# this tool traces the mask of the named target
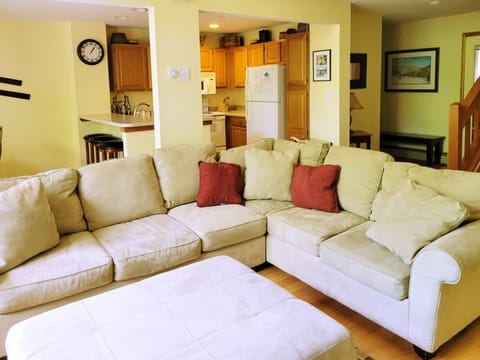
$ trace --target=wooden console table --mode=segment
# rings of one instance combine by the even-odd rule
[[[362,130],[353,130],[350,134],[350,144],[356,144],[356,147],[360,147],[361,144],[364,143],[366,144],[366,148],[369,149],[371,148],[371,138],[372,134]]]
[[[443,150],[443,144],[445,136],[428,135],[420,134],[409,133],[391,132],[381,132],[380,137],[380,142],[381,146],[391,146],[392,143],[402,143],[420,145],[426,145],[426,155],[427,165],[438,164],[441,162],[441,157]]]

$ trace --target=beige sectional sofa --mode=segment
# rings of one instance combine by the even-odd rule
[[[7,331],[16,322],[54,307],[142,279],[156,273],[212,256],[228,254],[252,268],[268,261],[362,314],[428,352],[434,351],[480,315],[480,289],[477,285],[480,278],[480,175],[458,171],[436,170],[407,163],[394,162],[389,155],[376,151],[330,145],[315,141],[296,143],[284,140],[264,139],[252,144],[216,154],[214,145],[181,145],[158,149],[152,154],[88,165],[78,169],[59,169],[28,177],[0,179],[0,215],[10,214],[4,230],[0,232],[0,301],[0,356],[5,355],[4,342]],[[237,163],[227,168],[244,181],[240,195],[215,182],[200,167],[200,163]],[[217,195],[227,194],[228,204],[205,206],[196,199],[219,201]],[[326,212],[306,204],[313,200],[321,200],[320,208],[331,202]],[[330,183],[325,182],[327,175],[316,173],[328,169]],[[300,168],[310,173],[300,178]]]

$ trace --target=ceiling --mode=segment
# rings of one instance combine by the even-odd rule
[[[93,4],[87,0],[0,0],[0,19],[17,18],[32,20],[32,19],[52,21],[68,21],[99,22],[118,27],[148,27],[148,12],[133,11],[131,6],[121,5],[103,5]],[[480,11],[480,0],[474,0],[351,0],[352,6],[355,9],[373,12],[383,16],[384,22],[390,23],[420,20],[429,18],[459,14],[474,11]],[[216,13],[200,12],[200,32],[209,32],[232,33],[259,29],[278,23],[278,21],[259,18],[239,16]],[[219,23],[221,27],[215,30],[209,29],[207,25],[213,21]],[[127,20],[120,18],[126,16]]]

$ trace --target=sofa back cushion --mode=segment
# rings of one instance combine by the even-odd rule
[[[0,219],[2,219],[2,223],[0,227],[0,274],[9,270],[38,254],[49,249],[58,244],[59,238],[53,214],[51,211],[45,191],[42,182],[37,178],[32,178],[18,184],[4,191],[0,192]]]
[[[330,143],[318,140],[312,140],[297,142],[284,139],[276,139],[274,143],[274,150],[284,152],[289,151],[293,151],[297,150],[299,153],[299,164],[302,165],[315,166],[322,165],[329,150],[331,145]]]
[[[436,169],[420,166],[416,166],[409,169],[409,177],[419,184],[429,188],[441,194],[457,200],[467,207],[470,213],[469,219],[474,220],[480,219],[480,173],[445,169]]]
[[[408,179],[412,179],[417,183],[433,190],[442,195],[447,196],[460,202],[466,206],[470,213],[469,219],[474,220],[480,219],[480,191],[478,191],[480,182],[480,173],[469,172],[465,171],[444,169],[435,169],[405,162],[387,162],[384,167],[384,173],[382,181],[381,189],[376,198],[372,210],[371,219],[376,220],[384,206],[384,202],[388,200],[404,183]]]
[[[49,204],[55,218],[55,222],[57,227],[57,231],[61,234],[73,233],[86,230],[87,226],[83,217],[83,210],[78,196],[76,191],[78,180],[78,175],[76,169],[57,169],[44,172],[34,175],[0,179],[0,191],[10,188],[28,179],[37,178],[42,182],[48,199]]]
[[[267,150],[273,150],[274,139],[270,138],[265,138],[246,145],[232,148],[220,152],[219,157],[219,161],[221,162],[238,164],[242,168],[242,174],[245,170],[245,151],[253,148]]]
[[[156,149],[153,154],[156,171],[158,175],[166,208],[169,209],[179,205],[195,201],[199,190],[199,161],[210,162],[215,162],[216,151],[215,144],[194,144],[170,146],[162,148]]]
[[[85,166],[79,169],[79,195],[84,208],[85,216],[90,230],[95,230],[110,225],[133,220],[150,215],[167,212],[163,205],[163,199],[151,156],[147,155],[138,155],[122,159],[111,160]]]
[[[369,218],[371,211],[373,201],[379,189],[385,162],[394,160],[391,156],[385,153],[377,151],[358,148],[334,145],[330,149],[325,159],[325,164],[329,164],[340,165],[341,169],[339,179],[337,185],[337,194],[340,205],[343,209],[365,218]]]
[[[268,199],[284,201],[291,201],[291,184],[293,175],[294,167],[298,160],[298,150],[283,152],[258,149],[248,149],[245,153],[245,160],[246,164],[245,179],[244,198],[248,200],[261,199],[269,200]]]

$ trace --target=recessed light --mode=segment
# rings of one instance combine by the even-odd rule
[[[148,12],[148,9],[146,8],[132,8],[132,11],[143,13]]]
[[[213,23],[215,24],[211,24],[210,23],[209,28],[216,29],[220,27],[219,24]]]
[[[115,19],[125,20],[128,19],[128,16],[114,16]]]
[[[431,0],[433,1],[429,1],[428,4],[431,5],[437,5],[441,2],[438,0]]]

